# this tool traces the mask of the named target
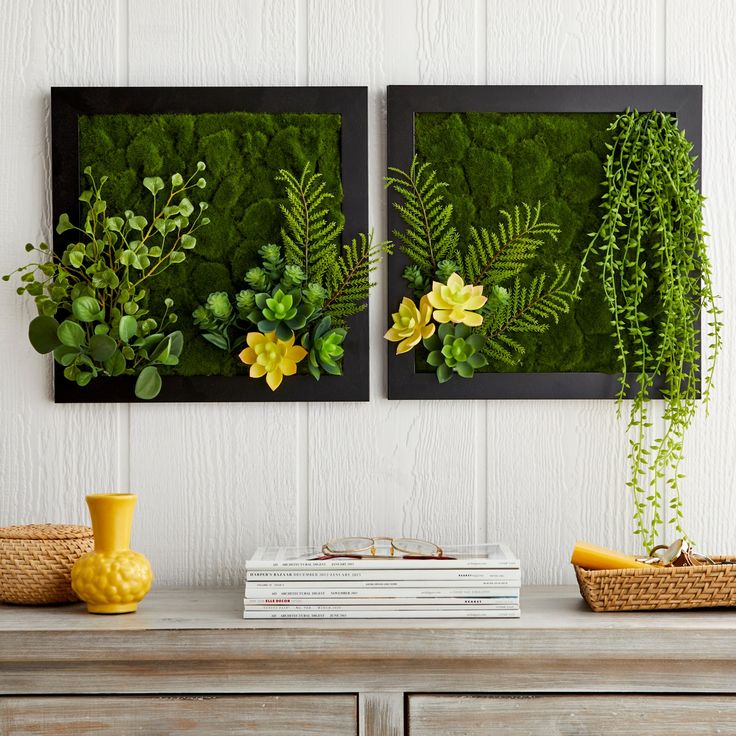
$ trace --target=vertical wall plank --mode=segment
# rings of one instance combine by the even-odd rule
[[[131,405],[130,438],[131,488],[140,494],[136,544],[149,554],[160,579],[169,582],[198,584],[240,581],[244,561],[258,544],[292,544],[296,538],[298,469],[297,464],[297,406],[271,404]],[[190,1],[173,3],[166,0],[130,0],[129,47],[130,85],[287,85],[296,83],[296,27],[293,3],[283,0],[275,2],[226,0],[215,4]]]
[[[659,1],[645,2],[638,0],[600,0],[592,3],[585,0],[553,0],[541,4],[532,0],[487,0],[487,64],[489,84],[647,84],[663,83],[659,49],[660,17],[658,11]]]
[[[635,549],[630,520],[634,511],[625,484],[627,477],[627,447],[623,424],[616,421],[614,401],[534,402],[512,401],[489,404],[487,429],[488,503],[488,536],[507,540],[522,558],[526,583],[553,583],[574,581],[568,558],[577,537],[622,549]],[[488,83],[521,84],[605,84],[660,83],[663,73],[653,38],[658,33],[656,4],[625,0],[590,3],[583,0],[560,0],[542,4],[527,0],[488,0]]]
[[[173,85],[177,84],[223,86],[295,85],[296,60],[295,56],[296,38],[295,4],[286,0],[218,0],[214,3],[195,0],[129,0],[129,58],[131,85]]]
[[[731,277],[736,271],[736,258],[733,247],[736,219],[733,203],[736,196],[733,173],[736,168],[736,154],[733,144],[736,133],[736,100],[730,90],[733,69],[736,64],[736,6],[727,0],[708,0],[698,3],[669,0],[666,13],[667,75],[668,83],[703,84],[703,192],[708,198],[706,205],[706,222],[713,265],[716,292],[722,296],[721,306],[724,310],[724,349],[717,372],[710,417],[706,419],[702,410],[685,440],[686,461],[682,471],[688,476],[680,484],[685,503],[686,529],[702,551],[712,554],[736,553],[736,536],[734,529],[736,506],[733,489],[736,478],[733,447],[736,438],[733,419],[736,408],[732,369],[736,356],[736,300]]]
[[[309,512],[311,541],[319,542],[337,534],[409,534],[449,541],[473,541],[474,525],[475,461],[476,457],[475,408],[468,402],[387,402],[385,396],[385,343],[382,338],[386,323],[384,269],[371,299],[371,345],[372,399],[370,405],[311,405],[309,425]],[[474,2],[466,0],[449,4],[432,0],[387,2],[340,2],[340,13],[331,2],[312,2],[309,7],[309,80],[311,84],[369,84],[370,103],[370,221],[381,237],[386,231],[385,196],[381,181],[385,173],[385,85],[389,83],[473,83],[475,70],[473,38]]]
[[[74,3],[39,1],[4,4],[0,34],[0,88],[3,92],[0,120],[3,174],[0,181],[0,273],[6,273],[30,259],[22,244],[51,238],[49,89],[51,85],[114,84],[116,68],[108,37],[99,32],[99,19],[113,14],[112,0],[84,0]],[[0,444],[0,525],[36,522],[86,522],[85,493],[115,487],[117,440],[114,406],[53,405],[51,358],[34,353],[27,339],[27,324],[36,312],[29,299],[16,296],[13,284],[0,283]]]

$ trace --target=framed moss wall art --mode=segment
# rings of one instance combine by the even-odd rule
[[[155,397],[155,401],[335,401],[368,399],[368,275],[389,244],[372,242],[367,223],[367,142],[366,89],[358,87],[312,88],[52,88],[52,153],[53,175],[54,253],[93,282],[70,295],[86,297],[75,305],[85,336],[70,333],[55,352],[55,401],[60,402],[128,401]],[[92,337],[98,352],[118,350],[88,378]],[[110,241],[116,267],[88,265]],[[107,296],[116,300],[112,316],[102,317]]]
[[[389,229],[398,246],[389,263],[389,399],[560,399],[615,398],[621,394],[622,374],[604,284],[587,272],[598,268],[597,253],[584,263],[592,237],[603,225],[607,161],[617,135],[615,124],[628,111],[665,113],[686,134],[698,167],[700,158],[702,88],[693,86],[393,86],[388,88],[388,189]],[[655,341],[660,317],[654,282],[649,284],[642,300],[648,312],[643,317]],[[625,375],[625,395],[637,394],[637,373]],[[664,382],[657,376],[648,387],[649,397],[658,397]]]

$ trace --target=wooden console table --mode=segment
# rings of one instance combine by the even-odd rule
[[[736,613],[730,610],[644,614],[592,614],[573,588],[525,588],[520,620],[462,621],[397,621],[246,622],[241,619],[242,590],[155,589],[135,615],[91,616],[79,605],[54,608],[0,607],[0,734],[11,736],[38,734],[185,734],[332,735],[397,736],[597,734],[736,734]]]

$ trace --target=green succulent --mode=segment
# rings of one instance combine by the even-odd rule
[[[214,292],[208,295],[206,306],[210,313],[218,320],[226,320],[232,315],[232,305],[229,296],[226,292]]]
[[[251,289],[245,289],[236,294],[235,301],[236,299],[236,305],[238,312],[241,317],[246,318],[248,313],[255,307],[255,292]]]
[[[302,296],[303,302],[313,308],[315,312],[321,308],[329,293],[320,285],[316,283],[309,283],[306,288],[302,290]]]
[[[443,259],[437,264],[436,275],[438,281],[445,284],[453,273],[459,273],[461,270],[457,262],[451,259]]]
[[[494,285],[488,293],[488,300],[482,311],[489,313],[495,312],[498,309],[505,306],[509,303],[510,295],[508,289],[498,285]]]
[[[279,246],[275,244],[266,244],[260,248],[258,252],[265,263],[274,264],[281,262],[281,250]]]
[[[203,338],[219,349],[229,351],[234,347],[230,334],[230,329],[235,323],[241,312],[235,311],[229,296],[226,292],[213,292],[209,294],[205,305],[199,305],[192,313],[194,323],[201,329]],[[236,298],[236,304],[239,304],[238,300],[240,293]]]
[[[250,287],[256,292],[265,292],[269,290],[270,286],[270,282],[264,269],[260,267],[253,267],[246,272],[245,276],[245,280]]]
[[[203,338],[219,349],[229,352],[237,348],[243,343],[250,324],[256,324],[261,332],[275,331],[280,339],[287,340],[318,316],[319,311],[327,296],[326,290],[320,285],[311,283],[302,291],[299,287],[305,279],[302,268],[297,265],[282,265],[279,246],[265,245],[259,250],[264,266],[251,268],[246,275],[245,280],[251,288],[242,289],[233,298],[225,292],[211,292],[205,304],[197,307],[192,314],[196,326],[200,328]],[[280,273],[280,279],[271,287],[271,277]]]
[[[423,340],[423,344],[429,352],[427,362],[436,369],[437,377],[440,383],[449,381],[454,372],[464,378],[472,378],[475,370],[487,365],[487,361],[480,351],[484,342],[483,337],[464,324],[445,323],[441,325],[435,334]]]
[[[255,324],[261,333],[275,332],[278,338],[282,340],[287,340],[293,337],[294,330],[302,329],[315,311],[311,306],[302,302],[302,298],[300,292],[286,292],[277,287],[271,295],[267,292],[258,293],[255,297],[255,308],[248,314],[248,319]]]
[[[322,372],[334,375],[342,375],[342,367],[340,362],[344,354],[342,344],[346,335],[346,330],[342,328],[331,328],[331,317],[324,317],[317,325],[311,334],[307,333],[302,340],[302,344],[308,351],[309,355],[307,364],[310,374],[318,381]]]
[[[230,295],[229,306],[217,295],[214,303],[198,307],[194,313],[195,322],[200,329],[202,338],[221,349],[233,352],[245,341],[248,334],[254,332],[253,325],[263,334],[273,333],[282,341],[306,342],[312,349],[311,373],[317,377],[322,373],[341,374],[342,344],[347,330],[346,319],[365,309],[368,293],[372,285],[370,275],[375,270],[382,255],[392,250],[389,242],[374,243],[372,234],[361,234],[340,246],[342,223],[328,219],[332,207],[327,201],[334,197],[307,164],[299,178],[282,168],[276,180],[285,184],[285,201],[279,208],[285,220],[281,232],[283,245],[265,244],[258,249],[260,262],[247,270],[240,291]],[[223,320],[214,315],[212,306],[221,314],[229,313]],[[302,346],[294,344],[295,354],[302,354]]]
[[[302,269],[299,265],[286,265],[281,279],[281,286],[288,288],[298,288],[305,281],[306,277]]]
[[[404,269],[402,276],[416,297],[419,297],[425,293],[430,289],[430,285],[429,281],[424,275],[419,267],[415,265],[409,265]]]
[[[230,351],[233,346],[230,339],[230,329],[237,316],[228,300],[229,310],[225,313],[224,302],[220,297],[223,293],[217,292],[209,295],[206,305],[200,305],[193,310],[192,317],[195,325],[200,328],[203,338],[216,347],[223,350]],[[214,314],[210,306],[211,302],[216,305],[220,314],[225,315],[221,317]]]
[[[195,326],[199,327],[205,330],[212,329],[217,325],[217,321],[213,316],[210,310],[205,306],[200,305],[193,311],[192,315]]]
[[[270,281],[270,286],[277,284],[281,279],[284,267],[284,263],[281,257],[281,250],[279,246],[274,244],[268,244],[261,247],[258,252],[262,259],[264,272]],[[262,292],[267,289],[261,289]]]

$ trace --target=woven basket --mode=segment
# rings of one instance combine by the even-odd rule
[[[706,565],[641,569],[589,570],[574,566],[581,594],[592,610],[598,612],[686,609],[703,607],[736,606],[736,565]],[[715,557],[715,561],[726,559]]]
[[[93,530],[85,526],[41,524],[0,528],[0,601],[17,604],[45,604],[71,602],[78,600],[71,588],[71,569],[75,561],[82,555],[94,549]]]

